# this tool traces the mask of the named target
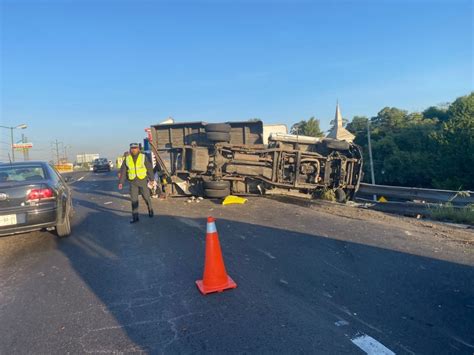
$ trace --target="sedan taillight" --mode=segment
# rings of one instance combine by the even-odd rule
[[[54,198],[53,190],[49,188],[44,188],[46,189],[33,189],[28,193],[27,198],[28,201],[36,201],[46,199],[50,199]]]

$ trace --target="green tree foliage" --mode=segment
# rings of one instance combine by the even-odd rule
[[[444,121],[448,120],[449,116],[448,117],[447,109],[442,107],[436,106],[431,106],[424,110],[422,114],[424,118],[436,119],[440,121]]]
[[[404,126],[407,120],[407,112],[393,107],[392,108],[386,107],[379,112],[377,116],[371,119],[375,127],[382,127],[386,129],[400,128]]]
[[[292,134],[296,134],[315,137],[320,137],[324,136],[324,135],[320,128],[320,121],[314,117],[312,117],[307,120],[303,120],[297,123],[292,126],[290,131]]]
[[[376,183],[380,184],[443,188],[450,189],[474,189],[474,92],[469,95],[459,98],[447,108],[431,106],[421,113],[412,113],[392,107],[385,107],[374,117],[370,119],[372,145]],[[368,118],[361,116],[355,116],[347,126],[348,130],[355,134],[355,142],[363,148],[364,157],[368,157],[367,146],[367,126]],[[367,162],[364,167],[366,181],[370,175]]]
[[[342,124],[344,127],[348,124],[349,120],[348,119],[343,117],[342,120]],[[332,119],[330,122],[330,126],[334,126],[336,123],[336,119]]]
[[[366,134],[367,130],[367,128],[368,118],[364,116],[354,116],[353,120],[347,124],[346,128],[351,132],[356,135],[357,138],[360,134]]]
[[[448,119],[441,124],[441,129],[433,134],[433,136],[438,144],[440,156],[439,167],[442,171],[449,171],[449,174],[440,174],[434,178],[434,185],[453,189],[464,188],[474,189],[474,92],[469,95],[458,98],[447,110]]]

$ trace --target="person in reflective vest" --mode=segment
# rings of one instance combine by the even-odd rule
[[[147,205],[149,217],[153,217],[154,213],[151,200],[149,186],[153,185],[154,175],[152,165],[146,155],[140,152],[139,145],[138,143],[130,143],[130,153],[125,158],[120,170],[118,187],[121,191],[126,180],[129,181],[132,210],[132,219],[129,223],[135,223],[139,221],[138,206],[139,208],[139,194],[141,194]]]

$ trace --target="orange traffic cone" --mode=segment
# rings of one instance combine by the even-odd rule
[[[227,289],[236,288],[237,284],[227,275],[223,259],[214,218],[212,217],[208,217],[207,222],[206,244],[205,259],[205,263],[203,279],[196,281],[197,286],[201,292],[201,293],[206,294],[214,292],[221,292]]]

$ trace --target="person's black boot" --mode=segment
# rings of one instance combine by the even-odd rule
[[[154,213],[153,209],[149,209],[148,214],[151,219],[154,215]]]
[[[135,213],[132,218],[132,220],[130,220],[130,222],[131,224],[139,222],[139,218],[137,214],[136,216]]]

